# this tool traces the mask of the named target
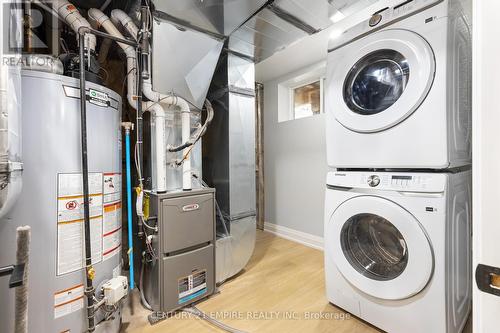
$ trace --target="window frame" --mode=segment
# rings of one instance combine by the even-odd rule
[[[289,113],[290,115],[289,120],[294,120],[303,119],[318,115],[324,114],[324,87],[326,78],[323,74],[319,76],[311,77],[307,79],[288,87],[289,99]],[[320,82],[320,111],[321,112],[304,117],[297,118],[295,110],[295,90],[302,87],[306,86],[310,84],[317,83],[315,82]]]
[[[286,123],[293,120],[306,119],[310,118],[313,116],[324,114],[326,110],[325,105],[326,95],[326,64],[325,60],[287,75],[277,82],[278,112],[277,123]],[[300,118],[295,118],[294,95],[294,90],[303,86],[319,81],[320,81],[320,113]]]

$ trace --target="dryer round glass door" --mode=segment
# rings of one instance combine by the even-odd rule
[[[430,46],[422,37],[415,33],[404,30],[385,30],[368,36],[343,47],[330,56],[335,58],[329,61],[333,68],[330,77],[328,94],[332,97],[328,99],[336,119],[345,127],[357,132],[378,132],[394,126],[403,121],[416,111],[427,95],[434,79],[435,69],[434,55]]]
[[[423,228],[413,215],[403,208],[390,200],[373,196],[360,196],[348,200],[340,205],[332,215],[325,229],[325,238],[335,240],[327,248],[342,275],[352,284],[365,293],[378,298],[390,300],[405,299],[418,293],[426,286],[432,275],[434,264],[434,260],[431,245]]]

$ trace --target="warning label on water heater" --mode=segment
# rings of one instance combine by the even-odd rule
[[[84,307],[84,288],[83,284],[82,284],[60,291],[56,292],[54,295],[54,318],[56,319],[74,312],[78,311]]]
[[[104,209],[103,214],[103,260],[107,260],[120,252],[121,248],[121,239],[122,235],[121,233],[122,217],[121,213],[122,209],[121,196],[121,174],[117,173],[105,173],[103,176]]]
[[[71,174],[58,174],[57,223],[57,275],[61,275],[79,270],[83,268],[85,263],[84,248],[84,220],[83,187],[82,174],[76,173]],[[90,230],[92,253],[92,263],[96,263],[102,261],[103,225],[103,173],[89,173],[89,182]]]
[[[207,291],[207,286],[206,279],[207,271],[205,270],[195,272],[191,275],[178,279],[178,303],[182,304],[192,300],[206,293]]]

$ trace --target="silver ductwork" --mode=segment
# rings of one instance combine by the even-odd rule
[[[0,7],[0,33],[4,41],[0,48],[1,61],[0,68],[0,218],[4,217],[12,207],[16,201],[21,191],[22,185],[22,149],[21,126],[21,77],[19,64],[21,63],[19,51],[22,47],[21,43],[22,39],[22,19],[21,12],[13,2],[8,8],[9,4],[3,4]]]
[[[204,149],[203,172],[203,177],[209,185],[216,188],[216,197],[220,208],[217,229],[219,237],[217,241],[217,282],[220,282],[236,274],[244,268],[253,253],[256,233],[255,132],[255,74],[253,61],[225,51],[219,60],[216,72],[209,93],[209,97],[215,110],[215,115],[212,125],[212,130],[207,133],[203,142]]]
[[[165,21],[156,20],[153,24],[152,53],[152,89],[164,94],[174,93],[182,97],[200,109],[203,107],[216,65],[223,46],[223,41],[201,32],[191,30],[181,29]],[[168,75],[163,75],[159,73],[168,73]]]
[[[208,1],[192,0],[154,0],[155,10],[165,19],[177,24],[202,30],[208,33],[224,36],[228,36],[244,22],[256,13],[261,7],[265,5],[266,0],[212,0]]]
[[[191,0],[153,0],[155,7],[155,15],[163,20],[168,21],[176,25],[204,32],[220,38],[229,37],[228,49],[253,58],[256,63],[264,60],[299,39],[325,29],[332,24],[353,13],[374,3],[378,0],[276,0],[272,1],[260,0],[213,0],[209,1]]]

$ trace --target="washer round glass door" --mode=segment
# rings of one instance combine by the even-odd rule
[[[432,50],[427,42],[417,34],[409,31],[396,29],[378,32],[356,41],[333,52],[329,61],[334,69],[330,76],[329,90],[331,106],[336,119],[345,127],[357,132],[378,132],[394,126],[403,121],[417,110],[426,97],[433,82],[435,71],[435,62]]]
[[[389,300],[405,299],[419,293],[427,284],[433,272],[434,260],[431,245],[422,227],[413,215],[392,201],[383,198],[371,196],[359,196],[346,201],[337,208],[326,227],[327,239],[333,239],[333,244],[327,247],[327,251],[333,251],[332,256],[339,270],[346,279],[357,288],[372,296]]]
[[[402,95],[407,85],[410,75],[410,70],[406,59],[401,53],[388,49],[372,52],[361,59],[353,66],[346,79],[344,85],[343,95],[345,103],[352,111],[361,115],[372,115],[382,112],[392,106]]]

